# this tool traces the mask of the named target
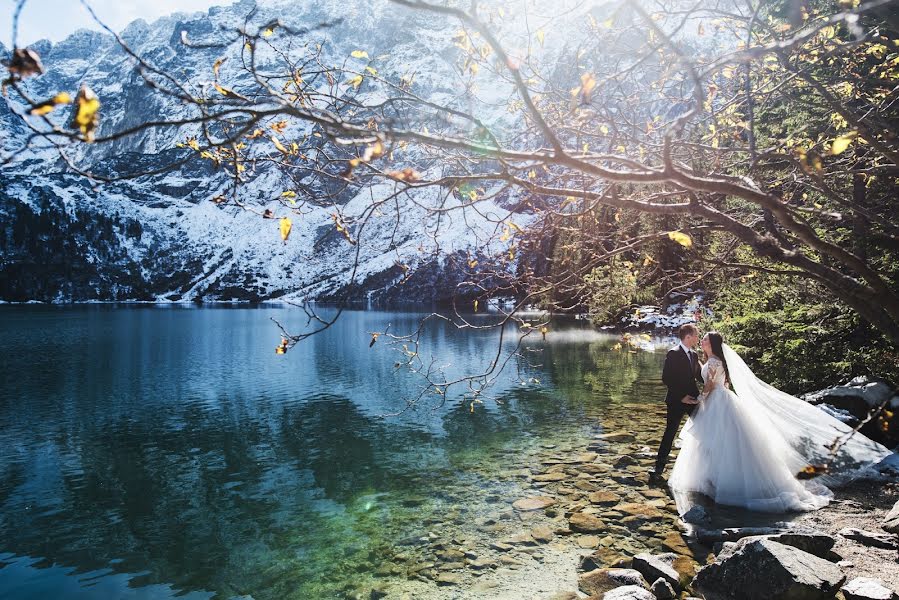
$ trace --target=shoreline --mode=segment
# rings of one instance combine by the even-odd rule
[[[704,543],[687,534],[688,526],[681,520],[668,485],[649,486],[648,471],[662,429],[652,427],[653,420],[628,423],[619,418],[607,421],[612,428],[596,434],[586,448],[571,449],[568,457],[549,454],[526,474],[531,484],[530,500],[545,498],[545,507],[529,510],[515,510],[514,517],[519,533],[508,538],[503,551],[462,560],[454,565],[434,560],[434,572],[396,585],[386,584],[347,595],[356,600],[364,598],[456,600],[460,599],[505,600],[574,600],[579,598],[602,599],[604,593],[588,593],[596,590],[596,578],[609,569],[632,569],[634,556],[674,554],[673,566],[685,583],[714,558],[720,544]],[[841,528],[850,527],[881,533],[880,524],[899,497],[899,477],[881,481],[859,480],[835,490],[833,502],[815,512],[780,515],[734,510],[723,507],[715,527],[781,530],[813,530],[835,538],[831,560],[848,579],[862,576],[880,580],[894,591],[899,590],[899,555],[896,550],[874,548],[838,535]],[[540,525],[551,527],[544,540],[534,542],[532,534]],[[521,563],[516,566],[499,563],[499,556]],[[893,453],[888,467],[899,465],[899,454]],[[484,570],[477,559],[496,562]],[[629,405],[622,405],[619,412],[626,413]],[[528,559],[536,553],[540,560]],[[678,597],[689,596],[685,590]]]

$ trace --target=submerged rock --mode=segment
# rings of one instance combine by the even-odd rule
[[[762,538],[751,541],[738,550],[702,568],[693,581],[693,587],[709,600],[726,599],[741,600],[815,600],[834,597],[846,578],[836,565],[814,555],[769,539]]]
[[[541,510],[550,507],[556,503],[555,499],[547,496],[538,496],[536,497],[532,497],[520,499],[513,503],[513,507],[517,510],[524,512],[528,511]]]
[[[606,530],[606,524],[601,520],[593,515],[581,512],[577,512],[572,514],[569,520],[569,525],[572,531],[584,533],[593,533]]]

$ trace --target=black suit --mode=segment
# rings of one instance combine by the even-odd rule
[[[668,389],[666,397],[667,414],[665,431],[659,449],[656,464],[656,473],[661,474],[667,461],[677,431],[683,417],[692,413],[694,405],[683,404],[681,400],[687,395],[695,397],[699,395],[697,380],[701,380],[700,367],[698,357],[694,351],[690,350],[689,357],[679,345],[667,353],[663,369],[662,379]]]

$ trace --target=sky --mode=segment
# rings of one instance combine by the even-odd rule
[[[57,42],[76,30],[82,28],[101,29],[78,0],[26,0],[19,23],[18,46],[24,46],[44,38]],[[87,0],[99,17],[115,31],[120,31],[136,18],[143,18],[149,22],[174,12],[191,12],[205,10],[214,5],[231,5],[235,0]],[[7,47],[11,47],[12,16],[18,0],[0,0],[0,41]]]

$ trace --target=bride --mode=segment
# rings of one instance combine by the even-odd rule
[[[700,342],[708,360],[702,368],[704,387],[697,406],[680,435],[681,448],[669,479],[669,485],[675,492],[700,492],[718,503],[767,512],[807,511],[820,508],[830,501],[832,493],[825,485],[835,485],[861,475],[867,468],[891,454],[886,448],[857,433],[850,436],[850,427],[820,410],[759,380],[734,350],[724,343],[719,332],[708,332]],[[810,466],[828,464],[827,474],[813,480],[799,481],[796,475]],[[843,443],[832,456],[830,446],[839,439]]]

